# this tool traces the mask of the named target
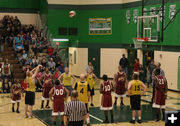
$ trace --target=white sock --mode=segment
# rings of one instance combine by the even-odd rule
[[[90,122],[90,118],[88,117],[86,121],[87,121],[87,124],[91,123]]]
[[[135,120],[135,117],[132,117],[132,120]]]
[[[141,117],[139,117],[139,120],[141,120]]]

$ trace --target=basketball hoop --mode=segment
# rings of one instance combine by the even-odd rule
[[[145,42],[143,41],[148,42],[148,37],[144,38],[133,38],[134,46],[135,50],[136,49],[142,48],[142,43]]]

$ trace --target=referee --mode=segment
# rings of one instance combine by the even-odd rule
[[[78,100],[77,101],[78,93],[76,90],[73,90],[71,94],[71,102],[69,102],[65,105],[64,116],[64,122],[65,126],[79,126],[83,126],[83,125],[85,122],[87,115],[86,107],[84,103]],[[69,120],[69,124],[67,125],[67,123]]]

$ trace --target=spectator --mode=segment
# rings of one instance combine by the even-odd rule
[[[47,63],[45,59],[43,59],[41,63],[42,67],[43,65],[43,69],[44,71],[47,66]]]
[[[59,70],[59,68],[56,68],[56,71],[54,73],[54,80],[58,79],[60,77],[61,73]]]
[[[139,80],[141,80],[144,84],[145,80],[144,81],[145,78],[144,73],[144,69],[142,64],[140,64],[139,71]]]
[[[23,49],[24,51],[24,47],[19,41],[17,45],[15,45],[15,56],[16,58],[18,53],[22,53]]]
[[[37,44],[33,44],[32,50],[34,53],[34,55],[37,55],[38,49],[36,45]]]
[[[89,70],[90,69],[94,70],[94,68],[91,62],[89,62],[88,67],[87,65],[86,70],[87,74]]]
[[[49,46],[48,51],[49,58],[50,57],[52,57],[53,53],[54,48],[53,50],[52,46]]]
[[[61,60],[58,53],[57,52],[54,58],[54,62],[56,62],[54,63],[61,62]]]
[[[46,64],[48,64],[48,67],[51,72],[52,73],[53,73],[55,69],[55,65],[56,65],[54,61],[53,62],[53,58],[50,58],[50,61]]]
[[[48,49],[49,44],[50,45],[46,37],[45,36],[42,44],[43,49]]]
[[[36,48],[37,46],[37,50],[40,54],[42,52],[43,46],[42,48],[42,43],[38,38],[35,42]]]
[[[56,68],[59,68],[61,63],[59,60],[56,64]]]
[[[20,35],[19,33],[17,36],[17,37],[14,38],[14,46],[18,44],[18,43],[23,44],[23,39]]]
[[[26,35],[24,41],[25,39],[25,43],[26,41],[29,45],[31,42],[31,37],[29,33],[29,31]]]
[[[62,73],[66,72],[65,71],[65,66],[62,62],[59,67],[59,71]]]
[[[20,56],[20,60],[23,66],[25,65],[27,58],[28,55],[27,54],[25,50],[23,50],[23,53],[21,57]]]
[[[31,34],[32,44],[35,44],[35,42],[37,38],[37,36],[34,30],[33,30]]]
[[[119,64],[123,69],[126,74],[126,77],[128,77],[128,60],[125,56],[125,54],[123,54],[121,60],[120,58]]]
[[[26,64],[29,64],[31,67],[33,65],[31,57],[28,57],[27,61],[26,59]]]
[[[149,89],[149,85],[152,83],[152,73],[155,68],[156,68],[156,64],[155,66],[154,61],[153,59],[149,65],[148,64],[147,73],[147,80],[148,87]]]
[[[10,79],[11,77],[11,65],[8,63],[8,59],[5,59],[5,61],[2,67],[2,71],[3,79],[7,79],[5,78]]]
[[[134,72],[139,73],[139,69],[140,65],[139,60],[137,57],[135,60],[134,68]]]
[[[32,60],[33,68],[37,66],[38,66],[39,62],[39,58],[38,60],[37,56],[34,56]]]
[[[27,41],[25,41],[24,44],[24,48],[27,54],[29,53],[29,45]]]

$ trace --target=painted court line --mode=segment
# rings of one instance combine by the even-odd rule
[[[89,116],[101,122],[102,122],[104,121],[90,114],[89,115]]]

